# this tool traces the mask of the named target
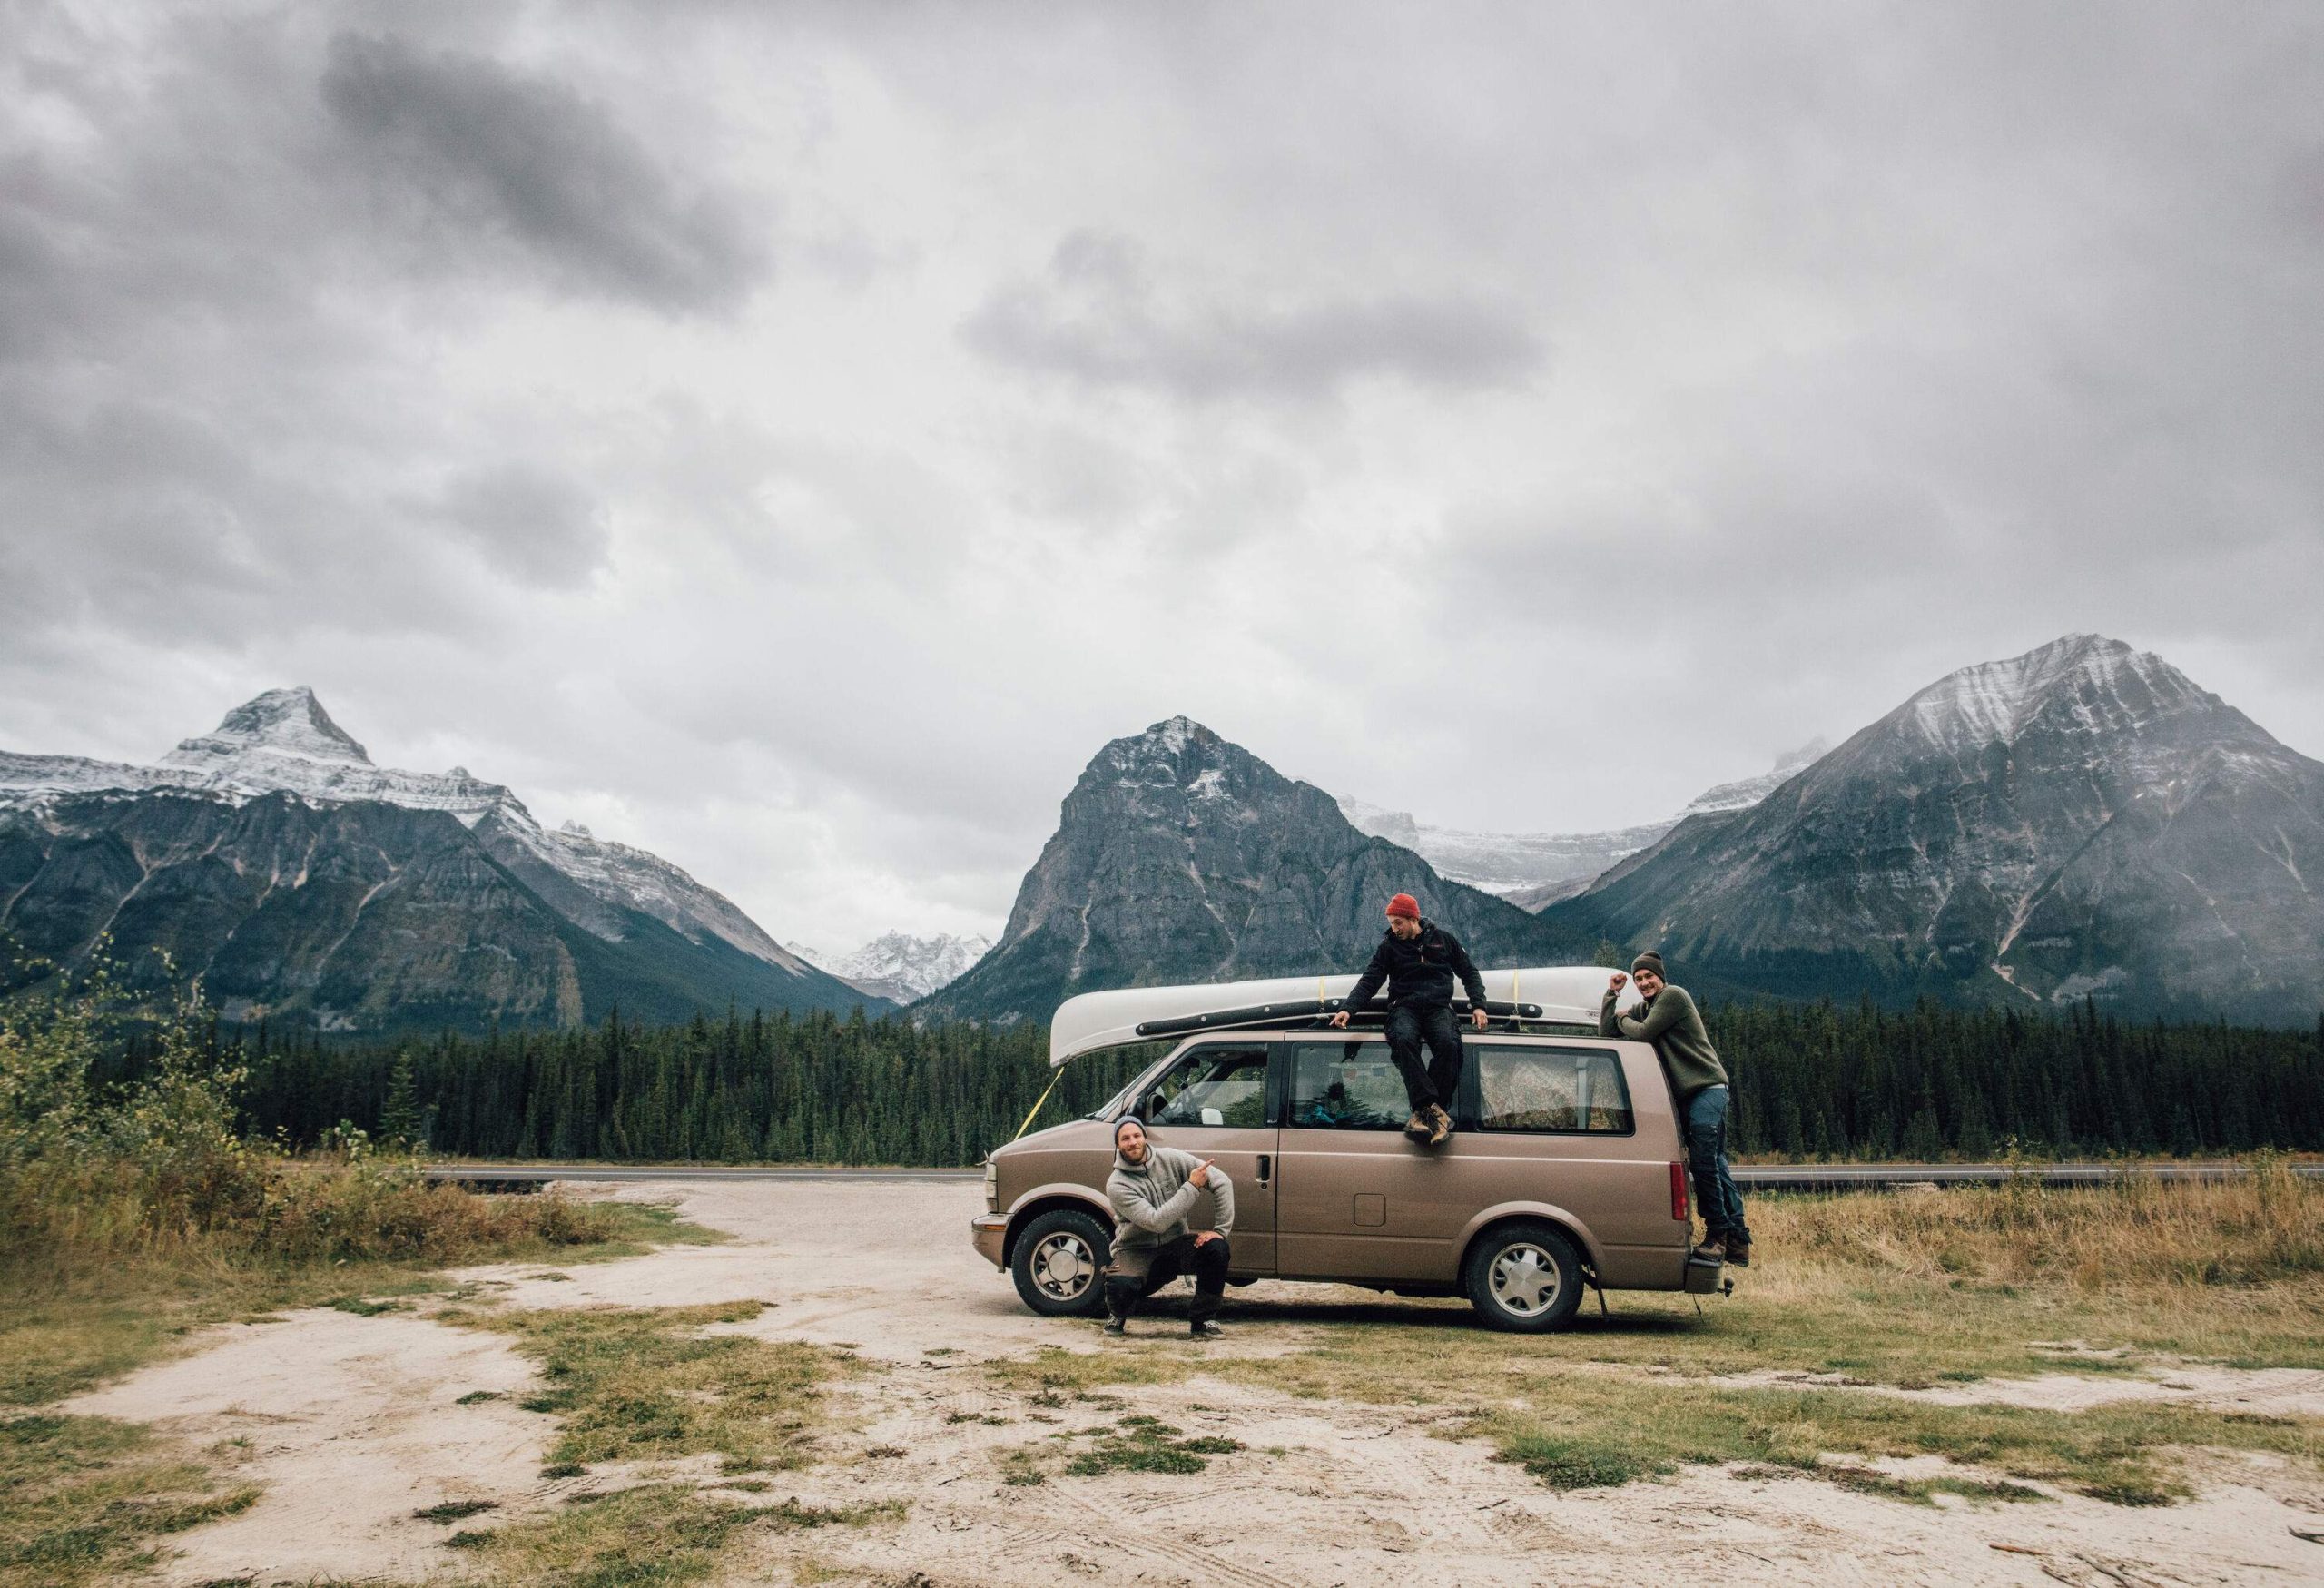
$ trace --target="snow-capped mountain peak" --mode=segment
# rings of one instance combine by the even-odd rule
[[[2030,724],[2053,712],[2063,712],[2066,725],[2094,731],[2138,731],[2161,717],[2210,699],[2176,668],[2153,653],[2138,651],[2123,642],[2092,634],[2070,634],[2024,655],[1960,669],[1915,694],[1890,720],[1931,743],[1950,750],[1972,751],[1991,744],[2014,744]]]
[[[254,755],[304,760],[329,764],[368,767],[372,764],[366,750],[330,718],[310,686],[269,690],[229,712],[212,734],[182,741],[160,764],[201,772]]]
[[[557,894],[557,906],[586,929],[608,941],[622,940],[624,910],[645,913],[696,942],[714,936],[750,956],[799,975],[804,967],[735,905],[671,863],[643,850],[597,838],[576,822],[546,831],[509,788],[477,778],[463,766],[440,774],[379,767],[361,745],[332,720],[310,687],[269,690],[229,712],[213,733],[183,741],[162,762],[148,766],[0,752],[0,808],[90,794],[138,794],[172,790],[236,804],[284,793],[318,805],[365,801],[449,814],[477,833],[497,859],[537,890]]]

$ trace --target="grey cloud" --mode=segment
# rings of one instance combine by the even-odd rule
[[[1056,247],[1047,281],[1017,282],[994,291],[962,324],[967,345],[996,362],[1098,387],[1146,388],[1196,401],[1236,396],[1306,399],[1332,396],[1355,379],[1384,377],[1444,389],[1503,389],[1521,385],[1543,369],[1548,350],[1514,302],[1484,297],[1388,294],[1286,302],[1198,297],[1176,301],[1156,289],[1137,245],[1118,235],[1084,229],[1068,234]]]
[[[634,301],[668,312],[731,311],[766,277],[770,264],[762,228],[740,194],[682,188],[606,110],[562,84],[518,74],[491,59],[448,51],[425,52],[399,38],[345,34],[333,40],[320,85],[323,102],[346,135],[388,224],[406,229],[422,254],[504,255],[531,262],[566,290]]]
[[[440,509],[445,518],[478,549],[487,562],[512,577],[542,587],[574,587],[585,585],[606,557],[611,538],[604,508],[586,489],[564,475],[531,463],[506,461],[482,466],[458,476],[446,487]]]

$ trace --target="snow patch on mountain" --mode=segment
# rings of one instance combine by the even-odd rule
[[[2074,633],[2017,657],[1963,667],[1914,695],[1901,711],[1928,743],[1954,751],[1974,751],[1992,743],[2014,744],[2028,725],[2060,700],[2075,725],[2091,732],[2138,731],[2158,717],[2202,695],[2184,675],[2152,653],[2136,651],[2126,643],[2093,635]]]
[[[1507,897],[1531,910],[1576,892],[1619,862],[1653,844],[1687,816],[1748,808],[1829,751],[1828,742],[1819,737],[1778,757],[1770,772],[1715,786],[1698,796],[1675,816],[1625,828],[1582,833],[1501,833],[1444,828],[1418,823],[1409,812],[1393,811],[1346,796],[1336,796],[1343,814],[1361,831],[1414,850],[1446,878]]]
[[[847,954],[826,956],[795,942],[783,946],[863,991],[901,1003],[911,1003],[950,984],[975,964],[992,946],[991,940],[980,934],[916,936],[891,931]]]
[[[1713,786],[1689,803],[1679,814],[1679,821],[1689,815],[1739,810],[1757,804],[1797,772],[1819,759],[1832,749],[1828,740],[1819,735],[1808,743],[1778,757],[1771,771],[1751,777]]]

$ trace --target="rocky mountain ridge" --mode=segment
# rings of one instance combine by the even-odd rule
[[[2094,635],[2071,635],[2019,656],[1964,668],[1925,688],[1755,804],[1692,817],[1547,913],[1577,932],[1658,946],[1693,977],[1746,991],[1939,996],[2057,1003],[2091,996],[2130,1012],[2230,1012],[2246,1019],[2311,1021],[2324,1000],[2324,900],[2305,879],[2324,873],[2324,765],[2291,750],[2159,656]]]
[[[204,973],[238,1016],[273,1013],[350,1030],[417,1020],[513,1018],[566,1024],[619,1001],[677,1017],[695,1007],[849,1008],[866,997],[792,955],[729,900],[650,852],[599,839],[576,824],[547,831],[509,789],[456,768],[442,775],[378,767],[305,686],[265,692],[151,766],[0,752],[0,925],[29,956],[70,962],[110,931],[114,953],[166,947],[182,971]],[[399,962],[392,944],[430,936],[408,922],[403,938],[373,940],[350,916],[330,952],[312,961],[290,955],[271,974],[249,946],[275,928],[253,924],[252,912],[340,921],[317,869],[371,876],[383,891],[428,894],[458,948],[438,942],[434,971]],[[493,955],[518,962],[537,960],[521,974],[491,970]],[[123,913],[153,921],[123,937]],[[367,972],[359,949],[383,956]]]

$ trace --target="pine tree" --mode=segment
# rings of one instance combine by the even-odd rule
[[[426,1145],[421,1111],[418,1102],[414,1062],[409,1050],[398,1050],[390,1066],[385,1100],[380,1111],[379,1134],[385,1142],[397,1148],[419,1148]]]

